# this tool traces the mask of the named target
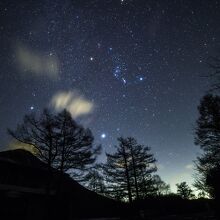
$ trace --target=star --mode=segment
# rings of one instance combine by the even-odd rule
[[[30,110],[34,110],[34,106],[32,106],[31,105]]]
[[[106,138],[106,134],[104,133],[102,133],[101,136],[102,139],[105,139]]]
[[[114,69],[113,75],[114,75],[116,79],[120,79],[122,73],[121,72],[120,66],[116,66]]]
[[[97,47],[100,48],[101,48],[101,43],[97,43]]]
[[[90,61],[93,61],[94,59],[94,57],[90,57]]]
[[[124,84],[128,83],[127,82],[125,78],[122,78],[123,85]]]

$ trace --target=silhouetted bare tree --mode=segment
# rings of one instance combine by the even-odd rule
[[[120,197],[125,200],[128,199],[131,203],[133,199],[137,199],[141,196],[142,197],[146,196],[151,186],[152,180],[152,173],[156,171],[155,159],[154,159],[153,155],[149,153],[150,148],[142,145],[137,144],[137,141],[133,138],[123,138],[118,138],[119,144],[116,148],[116,152],[113,154],[106,154],[107,158],[106,164],[104,164],[103,169],[107,179],[108,184],[107,187],[110,192],[111,196],[116,197]]]
[[[109,190],[111,196],[115,198],[115,197],[119,197],[120,194],[121,198],[119,199],[128,198],[129,202],[132,202],[131,183],[130,178],[131,180],[129,169],[130,171],[130,164],[129,160],[130,156],[128,150],[124,144],[118,139],[119,140],[119,144],[116,148],[116,152],[113,154],[106,154],[107,158],[107,162],[106,163],[103,167],[104,174],[106,175],[106,179],[108,183],[108,192]]]
[[[132,186],[132,194],[136,199],[143,198],[150,194],[154,193],[155,190],[152,175],[152,173],[156,172],[157,169],[155,163],[156,161],[152,154],[149,153],[150,149],[149,147],[142,145],[138,144],[136,140],[137,139],[131,138],[133,137],[129,137],[125,139],[121,138],[121,140],[128,149],[130,154],[131,160],[131,178],[133,178],[134,182]]]
[[[54,115],[47,110],[44,110],[42,114],[38,117],[33,114],[25,116],[22,124],[17,126],[16,131],[8,130],[9,134],[16,139],[21,142],[33,146],[36,150],[36,155],[43,161],[49,165],[47,166],[55,168],[63,173],[71,169],[71,173],[73,173],[74,177],[78,177],[81,171],[83,171],[96,161],[96,157],[100,150],[100,146],[96,147],[93,146],[93,141],[94,139],[90,130],[89,129],[85,129],[74,121],[71,116],[70,113],[65,110],[58,114]]]
[[[96,159],[96,157],[100,152],[101,146],[94,147],[93,144],[94,139],[92,134],[89,129],[85,129],[81,126],[76,123],[72,118],[70,113],[64,110],[57,115],[55,119],[57,123],[57,131],[56,131],[58,139],[57,150],[57,155],[55,159],[55,167],[61,171],[61,172],[65,172],[71,169],[72,171],[75,170],[74,177],[78,176],[80,172],[89,169],[90,165],[94,163]]]
[[[34,147],[36,155],[51,168],[54,163],[56,157],[58,152],[58,139],[56,131],[57,123],[54,116],[47,109],[46,108],[38,119],[35,114],[25,115],[22,124],[18,125],[16,130],[14,131],[8,129],[8,133],[14,138],[20,142]]]

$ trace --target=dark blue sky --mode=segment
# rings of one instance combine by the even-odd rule
[[[41,112],[44,107],[49,107],[57,111],[65,107],[69,110],[76,119],[85,126],[91,128],[97,143],[102,143],[104,151],[112,152],[116,143],[116,138],[120,136],[134,136],[139,142],[150,146],[158,161],[159,173],[163,179],[172,185],[183,180],[192,182],[191,174],[193,173],[192,164],[199,151],[199,147],[193,145],[193,128],[197,115],[197,106],[200,99],[208,88],[210,83],[208,79],[201,76],[210,72],[206,63],[208,57],[217,54],[220,42],[220,1],[151,0],[86,0],[80,1],[74,0],[40,1],[0,1],[0,41],[1,45],[0,58],[0,107],[0,143],[3,150],[10,142],[10,138],[6,135],[6,127],[14,128],[24,115],[33,111]],[[104,160],[105,156],[101,156],[99,160]]]

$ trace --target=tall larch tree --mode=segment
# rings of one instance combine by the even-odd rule
[[[198,108],[199,113],[199,117],[196,122],[195,133],[195,144],[199,145],[203,151],[203,154],[197,158],[196,165],[198,172],[198,178],[196,179],[195,186],[199,189],[205,191],[212,195],[213,191],[213,187],[209,184],[207,184],[207,178],[210,173],[215,169],[215,170],[220,168],[220,97],[216,95],[212,95],[208,94],[203,97]]]
[[[108,187],[110,189],[110,193],[118,195],[121,195],[122,199],[126,200],[127,199],[131,202],[135,199],[139,199],[140,195],[142,197],[146,196],[148,191],[151,187],[149,183],[152,183],[152,173],[156,171],[155,159],[154,159],[153,155],[149,153],[150,148],[139,144],[137,142],[134,138],[130,137],[126,138],[118,137],[119,144],[116,148],[116,152],[112,154],[106,154],[107,158],[107,162],[104,166],[104,172],[107,178],[107,182],[110,183]]]

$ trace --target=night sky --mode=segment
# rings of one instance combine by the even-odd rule
[[[210,86],[210,80],[201,76],[210,72],[206,62],[208,57],[216,54],[220,45],[220,1],[197,0],[193,1],[183,0],[78,0],[59,0],[47,1],[39,0],[37,1],[0,1],[0,8],[0,138],[1,149],[5,149],[12,142],[6,132],[7,128],[15,128],[17,123],[22,121],[23,115],[33,112],[40,113],[44,107],[48,107],[56,111],[67,108],[78,122],[92,130],[96,143],[101,143],[103,147],[103,154],[98,160],[105,160],[104,152],[113,152],[117,136],[134,136],[139,142],[150,146],[156,158],[161,177],[174,188],[176,182],[185,181],[192,183],[193,163],[199,151],[199,147],[193,144],[193,128],[197,115],[197,106],[200,99]]]

